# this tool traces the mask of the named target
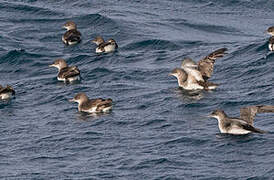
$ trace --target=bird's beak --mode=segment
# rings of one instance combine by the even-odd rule
[[[62,28],[66,29],[66,26],[62,26]]]
[[[168,76],[174,76],[174,74],[173,73],[169,73]]]
[[[69,102],[75,102],[74,97],[73,99],[69,99]]]
[[[52,65],[49,65],[49,67],[54,67],[54,64],[50,64]]]
[[[205,117],[210,118],[215,118],[217,117],[211,114],[209,114]]]

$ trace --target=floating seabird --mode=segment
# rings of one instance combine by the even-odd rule
[[[115,51],[118,47],[118,46],[115,40],[113,39],[109,39],[106,43],[102,37],[99,36],[97,37],[93,40],[91,41],[94,42],[96,45],[97,43],[96,53],[107,53]]]
[[[78,111],[82,112],[93,113],[97,113],[110,111],[112,108],[112,99],[104,99],[100,98],[96,99],[89,99],[86,95],[85,93],[79,93],[72,99],[68,101],[73,102],[77,102],[78,104]]]
[[[177,68],[174,69],[170,75],[175,76],[178,80],[178,82],[179,86],[187,90],[199,90],[203,89],[208,90],[214,89],[219,85],[209,82],[208,80],[211,76],[213,71],[213,67],[216,59],[220,57],[223,57],[225,53],[228,50],[225,48],[221,48],[211,53],[198,62],[198,64],[191,59],[187,58],[182,61],[181,69]]]
[[[58,73],[57,78],[59,81],[70,82],[77,80],[80,80],[80,70],[76,67],[78,66],[68,66],[64,59],[56,59],[53,64],[49,65],[51,67],[56,67],[58,69]]]
[[[179,87],[181,87],[186,90],[200,90],[204,89],[207,90],[214,89],[218,86],[216,84],[209,82],[196,81],[195,77],[190,74],[187,73],[187,72],[180,68],[176,68],[168,75],[173,76],[175,76],[177,79]]]
[[[271,27],[270,26],[267,30],[267,33],[271,35],[270,39],[269,37],[269,42],[268,47],[270,51],[274,51],[274,26]]]
[[[6,99],[13,98],[11,97],[15,95],[15,91],[14,90],[11,86],[7,85],[8,86],[4,87],[0,85],[0,100],[4,100]]]
[[[272,36],[269,38],[269,42],[268,46],[270,51],[274,51],[274,36]]]
[[[242,134],[255,133],[265,133],[265,131],[258,129],[253,126],[254,118],[257,112],[258,113],[274,113],[274,106],[264,105],[259,105],[257,106],[251,106],[245,107],[240,109],[240,118],[236,118],[227,116],[225,112],[223,110],[219,109],[212,112],[209,116],[217,119],[220,132],[223,133],[233,134],[238,135]]]
[[[72,21],[68,21],[63,27],[67,30],[63,36],[62,37],[62,41],[67,45],[72,45],[80,42],[81,40],[81,34],[77,29],[77,25]]]

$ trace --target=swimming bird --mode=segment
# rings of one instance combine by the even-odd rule
[[[77,25],[72,21],[68,21],[63,27],[67,30],[63,36],[62,37],[62,41],[67,45],[71,45],[79,43],[81,40],[81,34],[77,29]]]
[[[11,86],[7,85],[8,86],[4,87],[0,85],[0,100],[4,100],[6,99],[13,98],[11,97],[15,95],[15,91],[14,90]]]
[[[270,51],[274,51],[274,26],[271,27],[270,26],[267,30],[267,33],[271,35],[270,39],[269,37],[269,42],[268,47]]]
[[[94,42],[96,45],[97,43],[96,53],[107,53],[115,51],[118,47],[118,46],[115,40],[113,39],[109,39],[106,43],[102,37],[99,36],[97,37],[93,40],[91,41]]]
[[[187,90],[202,90],[200,89],[210,90],[215,89],[218,85],[214,83],[208,81],[208,80],[211,76],[213,72],[213,67],[216,59],[220,57],[223,57],[225,53],[228,50],[225,48],[221,48],[211,53],[207,56],[202,59],[197,63],[193,61],[193,60],[189,58],[185,58],[182,62],[181,69],[176,68],[169,74],[175,76],[178,80],[178,82],[179,86]],[[186,83],[182,83],[182,80],[186,81],[184,82]]]
[[[78,80],[80,80],[80,71],[77,66],[68,66],[64,59],[56,59],[53,64],[49,65],[49,67],[56,67],[58,70],[57,78],[59,81],[70,82]]]
[[[269,38],[269,42],[268,46],[270,51],[274,51],[274,36],[272,36]]]
[[[223,133],[233,134],[238,135],[242,134],[255,133],[265,133],[265,131],[258,129],[253,126],[254,122],[254,118],[257,112],[258,113],[274,113],[274,106],[266,105],[258,105],[256,106],[252,106],[244,107],[240,109],[240,118],[229,117],[223,110],[219,109],[216,110],[212,112],[209,116],[217,119],[220,132]]]
[[[269,27],[266,31],[267,33],[271,35],[271,36],[268,41],[268,48],[270,51],[274,51],[274,26]]]
[[[95,113],[106,112],[111,110],[112,108],[112,99],[104,99],[100,98],[96,99],[89,99],[86,95],[85,93],[77,93],[74,98],[68,101],[73,102],[77,102],[78,104],[78,111],[80,112]]]
[[[184,70],[180,68],[176,68],[168,75],[173,76],[175,76],[177,79],[179,87],[180,87],[186,90],[203,90],[201,89],[209,90],[214,89],[218,86],[216,84],[209,82],[197,81],[193,75],[191,74],[189,74]]]

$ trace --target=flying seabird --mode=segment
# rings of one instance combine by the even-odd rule
[[[219,121],[218,122],[219,129],[221,133],[225,133],[238,135],[242,134],[255,133],[265,133],[265,131],[258,129],[253,126],[254,118],[257,112],[258,113],[274,113],[274,106],[266,105],[258,105],[256,106],[252,106],[244,107],[240,109],[240,118],[236,118],[227,116],[225,112],[223,110],[219,109],[216,110],[212,112],[209,116],[210,117],[215,118]]]
[[[86,95],[85,93],[77,93],[74,98],[68,101],[73,102],[77,102],[78,104],[78,111],[80,112],[95,113],[106,112],[111,110],[112,108],[112,99],[104,99],[100,98],[96,99],[89,99]]]
[[[62,37],[62,41],[67,45],[72,45],[80,42],[81,40],[81,34],[77,29],[77,25],[72,21],[68,21],[63,27],[67,30],[63,36]]]
[[[107,53],[115,51],[118,47],[118,46],[115,40],[113,39],[109,39],[106,43],[102,37],[99,36],[97,37],[93,40],[91,41],[93,42],[97,45],[96,52],[97,53]]]
[[[15,95],[15,91],[14,90],[11,86],[7,85],[8,86],[4,87],[0,85],[0,100],[3,100],[8,99]]]
[[[228,50],[225,48],[221,48],[211,53],[207,56],[202,59],[197,63],[193,61],[193,60],[189,58],[185,58],[182,62],[181,69],[177,68],[174,69],[170,75],[175,76],[178,80],[178,82],[179,86],[187,90],[199,90],[203,89],[208,90],[214,89],[219,85],[209,82],[208,80],[211,76],[213,72],[213,69],[216,58],[223,57],[225,53]],[[183,85],[182,81],[183,79],[185,83]]]
[[[77,80],[80,80],[80,71],[77,66],[68,66],[64,59],[56,59],[53,64],[49,65],[51,67],[56,67],[58,69],[58,73],[57,78],[59,81],[70,82]]]

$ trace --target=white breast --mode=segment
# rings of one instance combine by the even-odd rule
[[[221,126],[220,121],[217,117],[218,121],[218,124],[220,132],[223,133],[233,134],[237,135],[246,134],[250,133],[250,131],[245,130],[239,127],[240,126],[232,125],[233,126],[229,129],[226,129]]]
[[[105,52],[111,52],[115,51],[115,45],[108,45],[104,47]]]
[[[69,78],[68,79],[69,82],[80,80],[80,76],[77,76]]]
[[[217,85],[211,85],[213,86],[208,86],[209,91],[210,90],[213,90],[217,88]]]
[[[57,77],[57,80],[61,81],[65,81],[63,82],[67,81],[63,78]]]
[[[99,48],[97,47],[96,49],[96,53],[102,53],[103,51]]]
[[[72,82],[78,80],[80,80],[80,76],[77,76],[69,78],[67,80],[64,78],[57,77],[57,78],[59,81],[63,81],[66,82],[67,81]]]
[[[204,87],[198,84],[194,78],[192,78],[189,76],[187,80],[187,82],[185,86],[183,88],[187,90],[199,90],[204,89]]]
[[[189,90],[200,90],[205,89],[203,87],[198,84],[194,83],[190,84],[188,82],[187,86],[183,87],[184,89]]]
[[[103,109],[103,112],[106,112],[111,110],[112,108],[112,106],[108,107],[107,107]]]
[[[0,99],[4,100],[7,99],[11,98],[12,97],[12,93],[4,93],[0,94]]]
[[[270,51],[274,51],[274,44],[269,43],[269,45],[268,46]]]
[[[95,107],[93,107],[87,110],[82,110],[82,111],[90,113],[94,113],[98,111],[96,111],[97,107],[96,105]]]
[[[69,46],[70,45],[73,45],[78,43],[78,41],[68,41]]]
[[[81,111],[89,113],[98,113],[97,108],[97,106],[96,106],[94,107],[93,107],[87,110],[81,110]],[[102,110],[102,112],[106,112],[111,110],[112,108],[112,106],[108,107],[107,107]]]
[[[64,35],[62,36],[62,40],[65,44],[66,42],[66,41],[64,37]]]
[[[247,134],[251,132],[240,128],[232,128],[232,129],[227,132],[227,133],[232,134],[239,135],[243,134]]]

